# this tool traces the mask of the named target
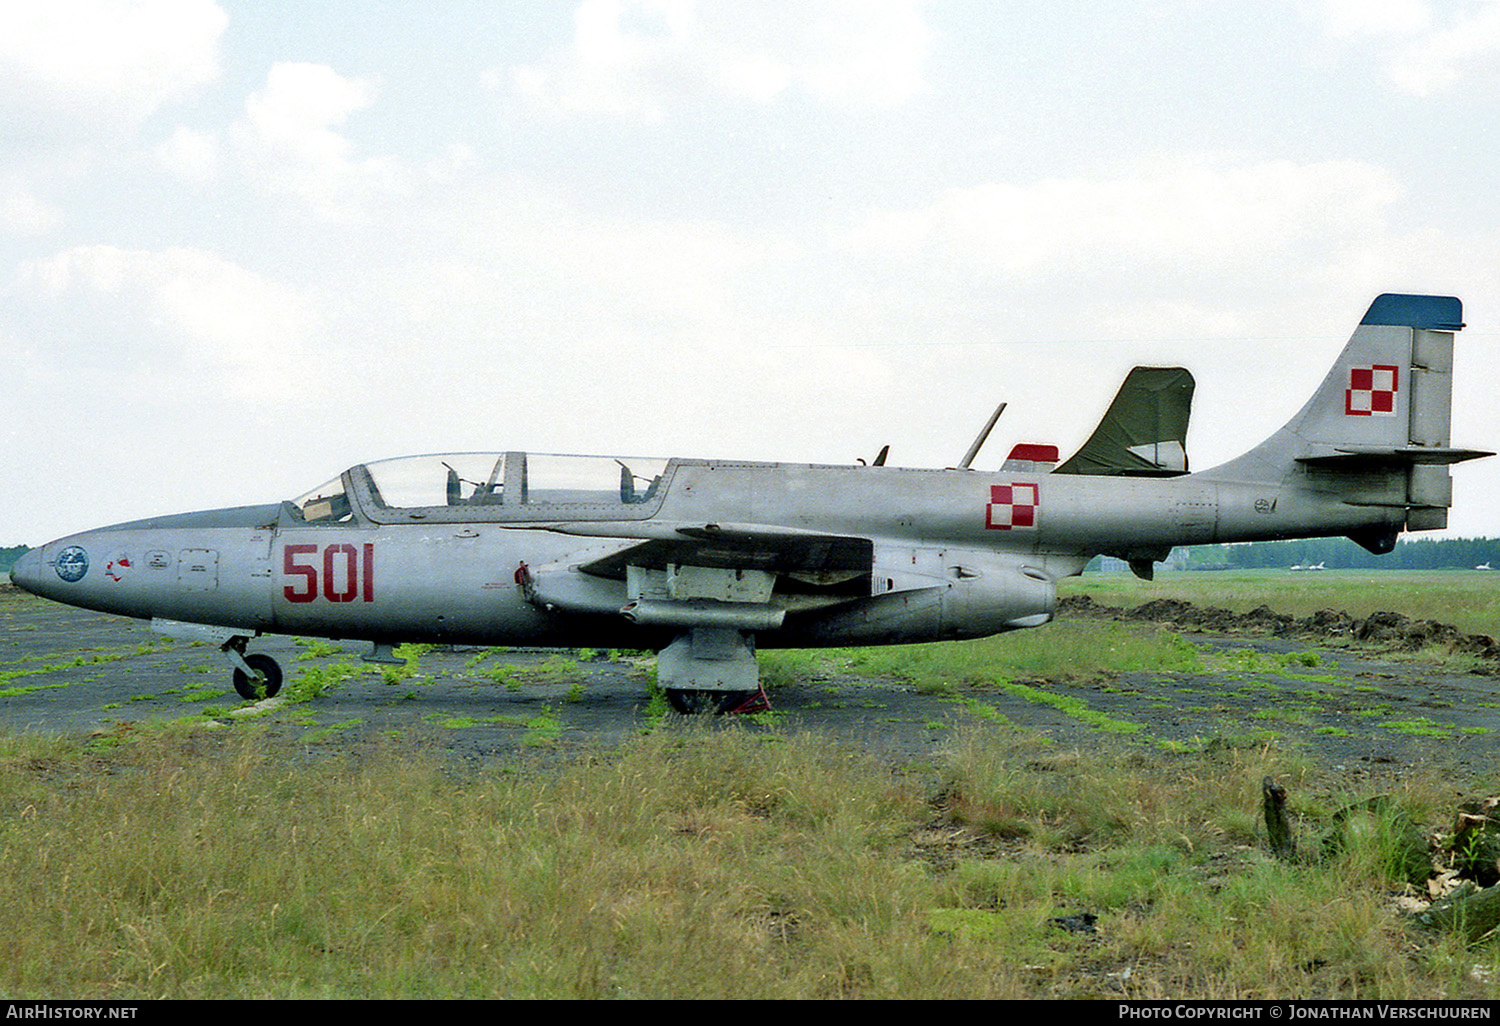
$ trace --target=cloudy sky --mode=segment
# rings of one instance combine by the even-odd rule
[[[71,531],[157,513],[292,498],[356,462],[408,453],[490,449],[850,462],[890,442],[897,465],[953,465],[998,400],[1011,404],[977,466],[994,467],[1014,441],[1079,443],[1133,363],[1182,363],[1199,381],[1188,454],[1195,469],[1224,461],[1276,429],[1313,389],[1375,294],[1391,290],[1459,295],[1470,327],[1459,336],[1454,442],[1500,448],[1500,408],[1491,379],[1500,363],[1500,3],[1495,0],[1096,0],[1040,4],[903,0],[324,3],[206,0],[0,0],[0,429],[4,436],[0,544],[34,544]],[[1500,458],[1456,470],[1453,533],[1500,535]]]

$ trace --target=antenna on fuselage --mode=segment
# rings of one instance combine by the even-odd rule
[[[997,407],[958,465],[956,469],[967,470],[985,442],[1008,403],[1002,401]]]

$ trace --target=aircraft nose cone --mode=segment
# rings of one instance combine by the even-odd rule
[[[21,555],[10,571],[10,579],[12,583],[26,591],[35,593],[40,579],[40,572],[43,568],[40,549],[31,549]]]

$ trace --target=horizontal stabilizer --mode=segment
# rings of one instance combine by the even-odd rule
[[[1450,465],[1466,461],[1496,455],[1492,452],[1478,450],[1428,446],[1379,447],[1350,447],[1337,447],[1335,452],[1324,454],[1314,454],[1298,457],[1297,462],[1317,466],[1354,468],[1365,465]]]
[[[1053,473],[1104,476],[1175,476],[1187,473],[1185,441],[1195,383],[1191,374],[1183,368],[1136,367],[1129,373],[1093,434],[1074,455],[1056,469]]]

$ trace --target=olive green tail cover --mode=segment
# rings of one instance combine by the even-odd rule
[[[1180,367],[1136,367],[1129,373],[1093,434],[1073,456],[1055,469],[1052,473],[1103,476],[1176,476],[1188,472],[1185,442],[1195,384],[1192,374]]]

